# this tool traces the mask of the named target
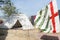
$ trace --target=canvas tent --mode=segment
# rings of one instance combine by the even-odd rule
[[[33,26],[26,15],[22,14],[13,14],[4,22],[4,26],[2,27],[0,27],[1,28],[13,28],[13,27],[17,21],[18,20],[22,26],[22,29],[33,29],[34,27]]]

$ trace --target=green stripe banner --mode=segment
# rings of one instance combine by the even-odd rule
[[[51,30],[53,29],[49,26],[50,16],[49,18],[47,11],[48,13],[48,7],[47,5],[44,9],[39,12],[39,16],[37,17],[35,21],[35,26],[38,22],[39,23],[40,20],[42,20],[38,26],[38,27],[41,31],[42,32],[47,31],[47,29],[49,34],[50,30]],[[41,29],[41,27],[43,27],[45,20],[46,22],[47,21],[44,29]],[[42,17],[42,15],[43,15],[43,16]],[[46,20],[46,19],[47,19],[48,20]],[[48,29],[49,29],[49,30],[48,31]]]
[[[39,27],[43,27],[42,26],[45,20],[47,14],[48,8],[48,7],[47,5],[45,11],[44,9],[45,12],[42,20],[39,26]]]

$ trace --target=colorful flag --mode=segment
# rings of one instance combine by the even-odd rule
[[[56,0],[52,0],[47,6],[40,11],[38,13],[34,21],[36,28],[38,28],[43,32],[49,33],[48,32],[52,33],[56,33],[60,32],[59,23],[59,19],[58,10],[56,2]]]

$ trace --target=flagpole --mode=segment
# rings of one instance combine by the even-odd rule
[[[27,40],[31,40],[29,38],[29,28],[27,31]]]

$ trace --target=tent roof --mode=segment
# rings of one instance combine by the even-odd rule
[[[24,14],[13,14],[5,21],[4,26],[7,26],[3,28],[12,28],[16,22],[18,19],[19,21],[23,27],[21,28],[26,29],[33,29],[33,26],[26,15]]]

